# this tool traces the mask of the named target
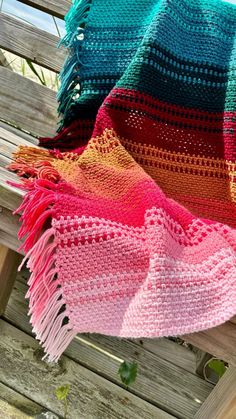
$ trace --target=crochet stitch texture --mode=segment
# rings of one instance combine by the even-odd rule
[[[94,332],[126,337],[153,337],[179,335],[209,328],[222,323],[236,314],[236,189],[235,185],[236,123],[236,7],[221,0],[116,0],[83,0],[74,2],[66,18],[67,34],[62,42],[69,48],[69,54],[61,74],[61,87],[58,94],[59,112],[62,116],[59,132],[54,138],[42,138],[39,144],[45,148],[20,148],[10,168],[22,176],[22,186],[27,192],[20,209],[22,222],[19,238],[25,237],[24,246],[31,274],[28,293],[31,319],[37,338],[41,341],[49,360],[57,360],[76,334],[80,332]]]

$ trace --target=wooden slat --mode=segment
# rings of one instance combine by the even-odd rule
[[[24,255],[24,253],[21,249],[21,251],[19,251],[19,246],[20,246],[22,242],[17,239],[18,238],[14,236],[14,237],[5,232],[0,230],[0,243],[9,248],[10,249],[14,250],[16,253],[16,251],[22,255]]]
[[[1,137],[1,127],[0,130],[0,160],[2,157],[3,156],[9,159],[9,164],[12,160],[13,154],[16,150],[17,148],[17,146],[13,144]],[[31,146],[29,143],[27,144]]]
[[[210,395],[208,397],[195,416],[195,419],[236,419],[236,368],[230,367],[225,373]]]
[[[20,261],[20,257],[17,253],[10,249],[0,244],[0,316],[4,313],[9,297],[11,293],[14,282],[16,278],[17,273],[17,269],[19,265]]]
[[[196,356],[194,352],[183,346],[175,343],[170,340],[159,338],[157,339],[141,339],[136,341],[141,345],[147,350],[160,357],[167,360],[172,363],[179,366],[184,369],[192,373],[196,373]]]
[[[1,208],[0,217],[0,230],[1,230],[9,234],[10,236],[17,237],[18,232],[20,227],[19,216],[20,215],[14,215],[13,217],[12,211],[3,207]]]
[[[18,0],[21,2],[28,5],[60,18],[63,18],[67,12],[71,4],[71,0]]]
[[[183,336],[183,339],[194,345],[198,347],[202,350],[211,354],[231,364],[232,365],[236,366],[236,325],[229,321],[219,326],[205,331]]]
[[[24,194],[23,190],[18,189],[7,184],[8,181],[13,181],[11,182],[19,183],[19,179],[15,173],[10,172],[4,168],[0,167],[0,206],[2,206],[12,211],[19,207],[20,203],[22,202],[22,198]]]
[[[62,415],[63,409],[61,403],[56,400],[54,396],[54,392],[57,387],[63,384],[67,384],[71,385],[69,397],[69,411],[68,418],[79,418],[128,419],[132,418],[141,419],[152,419],[156,418],[165,419],[170,419],[172,416],[166,413],[149,403],[137,397],[133,394],[116,385],[64,356],[63,356],[58,364],[50,364],[41,361],[42,353],[35,339],[0,319],[0,333],[1,337],[0,346],[0,373],[1,381],[15,390],[39,404],[44,406],[58,414]]]
[[[236,325],[236,317],[233,317],[230,321],[234,324]]]
[[[5,419],[23,419],[31,417],[35,417],[35,415],[39,415],[46,410],[41,406],[27,398],[5,385],[0,382],[0,407],[1,417]]]
[[[57,123],[57,113],[56,111],[57,105],[55,92],[41,85],[23,77],[7,69],[0,67],[0,83],[1,87],[0,104],[1,112],[0,117],[1,119],[14,124],[30,132],[39,136],[49,136],[55,134]]]
[[[37,146],[38,142],[38,139],[26,133],[15,128],[0,121],[0,138],[1,138],[16,146],[17,147],[20,145],[22,145]]]
[[[120,381],[117,371],[122,360],[137,360],[139,370],[136,383],[130,387],[130,391],[140,397],[145,399],[179,417],[188,419],[192,418],[194,414],[213,388],[213,386],[195,375],[188,372],[157,355],[151,353],[136,343],[123,339],[112,338],[96,335],[78,335],[66,351],[66,355],[88,368],[120,385]],[[27,314],[27,303],[24,297],[27,289],[25,276],[27,276],[26,270],[18,275],[18,279],[12,292],[10,301],[4,315],[7,320],[28,333],[32,333]],[[168,347],[168,341],[165,346]]]
[[[28,58],[32,61],[49,69],[59,72],[65,59],[66,53],[65,48],[57,48],[59,37],[52,35],[47,32],[34,27],[10,16],[0,12],[0,47],[24,58]]]
[[[38,144],[38,139],[24,131],[18,129],[11,125],[7,124],[2,121],[0,121],[0,127],[1,137],[5,139],[9,139],[9,141],[14,143],[14,139],[13,141],[11,137],[15,137],[17,138],[16,143],[17,145],[23,139],[27,140],[30,143],[36,145]]]

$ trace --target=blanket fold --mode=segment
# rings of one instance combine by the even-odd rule
[[[45,357],[56,362],[77,332],[94,332],[123,337],[154,337],[180,335],[206,329],[221,324],[236,314],[236,189],[235,185],[236,125],[236,7],[222,0],[121,0],[114,2],[104,0],[75,0],[66,18],[66,34],[63,42],[70,51],[61,74],[61,86],[58,97],[61,120],[58,134],[53,138],[41,138],[39,148],[20,146],[10,167],[22,177],[21,187],[27,192],[18,211],[22,223],[18,238],[24,238],[25,259],[31,272],[27,296],[33,329],[45,350]]]

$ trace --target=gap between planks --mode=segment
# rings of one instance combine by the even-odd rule
[[[17,0],[19,1],[30,6],[45,12],[53,15],[60,18],[64,18],[65,15],[69,9],[69,8],[71,4],[71,0]]]

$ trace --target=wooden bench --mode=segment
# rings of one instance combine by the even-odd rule
[[[0,158],[0,291],[0,316],[4,313],[13,285],[20,256],[17,252],[19,245],[17,234],[19,227],[18,217],[12,215],[12,211],[16,209],[22,200],[22,192],[6,184],[7,180],[17,181],[16,175],[7,171],[5,166],[10,163],[12,156],[19,144],[32,145],[37,143],[37,136],[49,136],[55,133],[57,118],[57,105],[55,92],[8,69],[0,66],[0,83],[1,87],[0,100]],[[220,326],[206,331],[185,336],[184,339],[203,350],[229,363],[229,368],[197,413],[195,418],[202,419],[236,419],[236,317]],[[60,71],[66,52],[62,49],[55,48],[59,40],[56,36],[26,24],[12,17],[0,13],[0,47],[24,58],[28,58],[34,62],[56,72]],[[21,0],[20,1],[58,17],[63,17],[70,5],[70,0]]]

